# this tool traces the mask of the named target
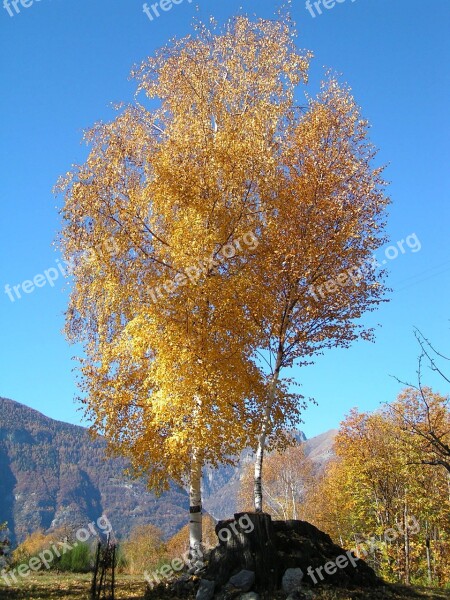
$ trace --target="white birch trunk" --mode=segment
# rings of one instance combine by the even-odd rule
[[[263,504],[262,483],[262,471],[264,456],[266,441],[270,420],[271,411],[275,398],[277,385],[279,378],[279,373],[281,368],[282,354],[280,350],[277,356],[277,360],[274,373],[270,385],[269,393],[264,412],[261,428],[261,432],[259,436],[255,462],[254,481],[254,496],[255,510],[257,513],[261,513]]]
[[[193,451],[191,466],[189,495],[190,499],[190,520],[189,525],[190,547],[190,553],[191,561],[193,566],[200,566],[203,562],[202,531],[202,502],[201,491],[202,463],[197,450]]]
[[[432,579],[431,556],[431,549],[430,538],[431,534],[428,521],[426,523],[426,537],[425,541],[426,551],[427,569],[428,583],[431,588],[432,585]]]
[[[295,494],[294,484],[291,479],[291,488],[293,507],[293,519],[296,520],[297,520],[297,510]]]

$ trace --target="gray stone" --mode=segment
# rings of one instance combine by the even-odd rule
[[[260,596],[257,593],[253,592],[249,592],[240,596],[239,600],[260,600]]]
[[[214,595],[215,587],[215,582],[210,580],[202,579],[196,596],[196,600],[212,600]]]
[[[255,573],[252,571],[246,570],[242,570],[235,575],[231,577],[228,583],[235,587],[244,592],[250,591],[254,584],[255,580]]]
[[[188,574],[193,575],[201,575],[206,569],[206,565],[204,561],[200,560],[196,561],[198,562],[192,563],[191,563],[189,568],[188,570]]]
[[[301,586],[304,575],[302,570],[299,568],[290,568],[285,571],[282,580],[282,588],[284,592],[289,593],[296,591]]]

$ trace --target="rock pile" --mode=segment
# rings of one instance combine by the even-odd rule
[[[270,515],[249,513],[245,515],[247,525],[244,531],[235,525],[243,522],[243,514],[236,514],[234,520],[220,521],[215,528],[220,544],[209,553],[205,566],[196,573],[183,575],[175,582],[148,591],[146,599],[151,600],[158,598],[195,598],[199,600],[259,600],[261,594],[270,592],[290,600],[297,600],[314,598],[314,588],[325,584],[345,588],[354,586],[372,588],[383,584],[363,560],[355,558],[354,554],[334,544],[329,536],[307,522],[295,520],[287,521],[272,521]]]

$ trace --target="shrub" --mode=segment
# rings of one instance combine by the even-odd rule
[[[92,554],[90,546],[85,543],[81,543],[68,552],[62,555],[61,558],[55,566],[62,571],[67,571],[77,573],[85,573],[91,571],[92,567]]]
[[[116,547],[116,560],[115,562],[118,572],[125,573],[129,571],[129,566],[127,558],[124,552],[123,546],[124,545],[120,544]]]
[[[16,564],[24,563],[28,562],[30,558],[36,556],[45,549],[51,546],[52,540],[49,536],[45,535],[42,530],[37,530],[30,535],[13,551],[12,558],[13,563]]]
[[[166,556],[166,548],[162,538],[162,532],[156,527],[152,525],[136,526],[132,531],[129,538],[123,543],[121,548],[122,564],[126,564],[127,571],[131,574],[142,573],[162,561]]]
[[[58,542],[67,538],[70,544],[75,547],[71,550],[66,552],[59,557],[53,553],[53,559],[50,564],[50,569],[57,569],[62,571],[81,572],[87,572],[91,570],[92,562],[92,554],[90,546],[84,543],[81,544],[73,540],[71,533],[67,528],[61,528],[47,535],[41,530],[34,532],[23,541],[14,551],[12,557],[14,565],[28,563],[32,557],[37,557],[43,550],[51,550],[53,545],[58,546]]]

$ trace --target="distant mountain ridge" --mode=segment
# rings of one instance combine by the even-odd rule
[[[109,459],[105,457],[106,441],[101,438],[93,439],[85,428],[53,420],[24,405],[5,398],[0,398],[0,522],[7,521],[13,543],[19,542],[38,528],[47,529],[64,525],[83,526],[105,514],[111,522],[116,535],[123,536],[128,534],[134,525],[151,523],[159,527],[168,538],[185,525],[189,502],[185,490],[175,486],[158,498],[147,489],[144,482],[129,479],[123,473],[128,464],[121,458]]]
[[[338,431],[337,429],[333,429],[306,440],[305,445],[305,453],[315,464],[319,468],[323,467],[333,456],[333,445]]]

